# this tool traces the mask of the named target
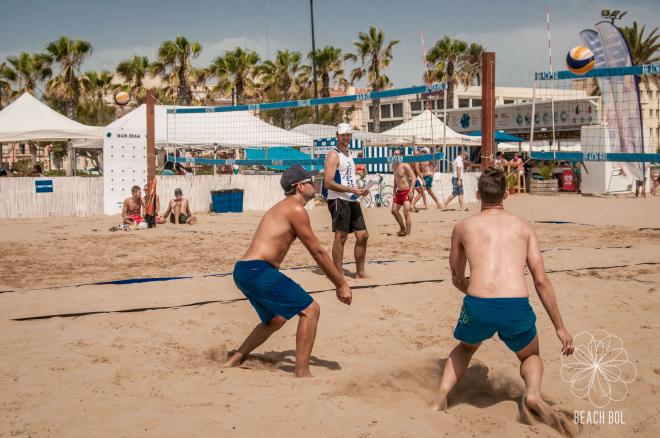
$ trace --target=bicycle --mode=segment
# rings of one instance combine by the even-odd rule
[[[368,208],[372,206],[379,207],[389,207],[392,205],[393,195],[393,186],[384,184],[384,179],[381,174],[377,174],[378,178],[378,183],[375,189],[376,193],[372,194],[371,189],[367,195],[360,198],[360,203],[362,208]],[[365,188],[368,186],[369,182],[362,178],[357,181],[358,188]]]

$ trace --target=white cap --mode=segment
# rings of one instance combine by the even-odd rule
[[[340,123],[337,127],[337,133],[338,135],[345,134],[352,134],[352,129],[350,125],[346,123]]]

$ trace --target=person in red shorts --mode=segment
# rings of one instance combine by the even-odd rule
[[[411,189],[416,179],[416,176],[412,168],[409,164],[401,162],[402,157],[399,150],[395,150],[393,153],[395,160],[393,164],[394,184],[394,197],[391,211],[400,227],[400,231],[396,234],[401,237],[411,234],[412,220],[410,213],[414,193]],[[405,214],[403,218],[400,212],[402,206]]]
[[[143,203],[141,196],[141,191],[139,186],[136,185],[132,187],[131,192],[132,196],[124,200],[122,211],[122,219],[124,224],[131,225],[138,225],[144,220],[141,214]]]

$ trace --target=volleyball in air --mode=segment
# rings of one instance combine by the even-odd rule
[[[130,99],[130,94],[125,91],[118,91],[114,96],[114,100],[117,105],[122,106],[126,105],[128,103]]]
[[[594,55],[589,48],[582,46],[576,46],[569,51],[566,58],[566,62],[568,70],[575,74],[581,75],[590,71],[593,67],[595,63]]]

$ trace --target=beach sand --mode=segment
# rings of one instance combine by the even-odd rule
[[[0,224],[0,436],[249,436],[409,437],[468,436],[558,436],[555,430],[543,424],[526,425],[519,418],[523,384],[515,357],[497,337],[485,343],[477,353],[465,377],[450,396],[448,413],[429,410],[445,359],[455,343],[453,332],[463,295],[451,285],[447,261],[451,229],[456,221],[479,210],[472,204],[469,212],[428,210],[414,215],[413,236],[401,240],[388,209],[370,209],[365,212],[370,234],[368,254],[370,279],[355,281],[353,304],[349,308],[336,300],[333,288],[298,241],[291,249],[282,269],[310,292],[321,305],[321,316],[311,364],[314,379],[293,379],[296,317],[236,369],[219,368],[227,353],[238,346],[258,320],[255,312],[226,275],[247,247],[262,213],[200,215],[196,227],[165,225],[152,230],[110,233],[107,228],[120,222],[117,217],[4,220]],[[504,201],[507,208],[534,223],[565,322],[572,333],[605,331],[620,338],[637,373],[624,400],[610,403],[604,410],[622,412],[624,424],[584,424],[583,437],[660,436],[660,330],[658,289],[660,282],[660,199],[591,198],[568,195],[544,197],[517,194]],[[555,408],[568,412],[598,410],[588,401],[575,397],[561,377],[560,344],[536,294],[531,294],[545,367],[543,395]],[[311,211],[312,226],[328,251],[332,240],[328,210],[322,206]],[[90,283],[145,277],[187,277],[149,283],[101,285]],[[346,262],[352,261],[353,237],[347,242]],[[556,225],[542,221],[571,221]]]

